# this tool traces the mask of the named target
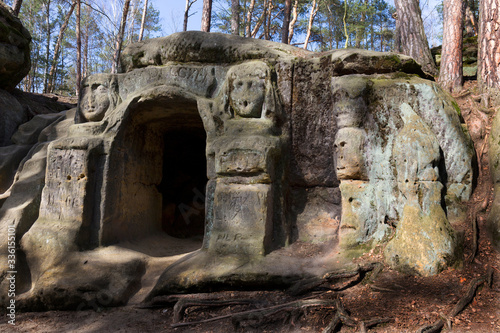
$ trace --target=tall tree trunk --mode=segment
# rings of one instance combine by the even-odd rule
[[[347,25],[346,21],[347,15],[347,7],[348,9],[347,1],[349,0],[344,0],[344,13],[343,20],[344,34],[346,38],[345,43],[344,49],[345,48],[347,48],[349,41],[349,35],[347,29]]]
[[[298,0],[295,0],[294,3],[292,10],[292,18],[290,23],[289,32],[288,44],[290,44],[293,38],[295,25],[298,19],[298,13],[297,9],[298,5]]]
[[[252,32],[251,25],[253,14],[254,9],[255,5],[255,0],[251,0],[249,6],[246,18],[245,35],[245,37],[250,37]]]
[[[239,15],[240,9],[239,0],[231,0],[231,33],[235,35],[239,35],[239,30],[240,22]]]
[[[462,50],[463,39],[462,34],[464,22],[463,22],[465,3],[463,0],[444,0],[443,5],[443,16],[444,20],[443,31],[443,38],[441,64],[440,68],[439,81],[442,87],[450,92],[455,92],[461,90],[463,83]]]
[[[270,40],[270,30],[272,14],[272,11],[274,7],[272,0],[266,0],[268,5],[266,6],[267,10],[265,11],[264,24],[264,39],[269,40]]]
[[[15,0],[12,6],[12,8],[16,16],[18,16],[19,15],[20,9],[22,5],[23,0]]]
[[[50,11],[50,6],[51,2],[52,1],[49,0],[45,1],[46,17],[46,52],[45,56],[44,77],[44,88],[43,93],[47,93],[49,75],[49,71],[50,63],[49,65],[50,52],[51,32]]]
[[[61,46],[65,31],[66,31],[71,16],[78,1],[74,0],[65,16],[63,24],[60,29],[56,44],[54,50],[54,54],[49,75],[49,82],[47,91],[53,94],[54,90],[54,86],[56,70],[58,61],[60,54]]]
[[[126,28],[127,32],[128,39],[128,43],[132,43],[133,37],[133,32],[135,23],[135,19],[137,11],[137,1],[134,1],[132,0],[130,4],[130,7],[129,12],[131,13],[130,18],[130,20],[128,20],[128,28]]]
[[[383,49],[384,43],[384,38],[383,33],[380,33],[380,51],[383,52],[384,52],[384,47]],[[382,22],[381,20],[380,26],[380,30],[381,32],[385,31],[383,29],[384,27]]]
[[[147,13],[148,0],[145,0],[142,15],[141,24],[139,36],[138,40],[139,42],[143,40],[144,30],[145,26],[145,22]],[[187,27],[187,18],[185,18],[185,30],[183,31],[186,31]],[[189,1],[190,0],[187,0],[187,4]]]
[[[76,28],[77,48],[76,53],[77,51],[76,68],[76,94],[78,97],[80,93],[81,77],[81,34],[80,30],[81,12],[81,0],[77,0],[76,9]]]
[[[492,103],[496,104],[500,103],[500,13],[500,0],[483,0],[480,2],[479,19],[479,31],[478,72],[478,82],[483,95],[485,105]]]
[[[375,24],[375,18],[373,13],[370,19],[370,23],[371,27],[370,26],[371,32],[370,30],[370,35],[371,41],[370,39],[371,46],[371,50],[375,50],[374,40],[375,32],[374,26]]]
[[[308,45],[311,33],[314,17],[315,17],[318,9],[318,4],[316,0],[313,0],[312,4],[309,18],[307,31],[305,40],[303,48],[306,49]]]
[[[189,1],[191,0],[186,0],[185,10],[184,15],[183,27],[183,31],[187,31],[187,28],[189,16],[189,11],[191,6],[193,2]]]
[[[465,28],[467,36],[470,37],[476,36],[478,31],[477,20],[471,8],[472,4],[469,0],[467,6],[466,4],[465,21]]]
[[[201,31],[208,32],[210,32],[211,19],[212,5],[212,0],[203,0],[202,20],[201,25]]]
[[[365,30],[365,26],[364,26],[366,19],[366,2],[365,4],[365,8],[362,8],[361,11],[360,23],[359,21],[356,29],[356,33],[355,48],[361,48],[361,41],[362,41]]]
[[[394,20],[395,18],[395,30],[394,47],[394,51],[398,53],[401,53],[402,51],[401,38],[401,34],[400,21],[396,12],[393,15]]]
[[[267,0],[265,0],[263,5],[263,9],[260,17],[257,21],[256,24],[252,30],[249,37],[255,38],[261,26],[264,26],[264,31],[265,31],[267,16]]]
[[[419,5],[419,0],[395,0],[395,5],[397,13],[397,18],[399,22],[401,41],[402,53],[411,57],[421,64],[423,70],[432,75],[437,75],[437,70],[431,54],[428,42],[425,33]]]
[[[122,46],[125,27],[127,22],[127,18],[130,4],[130,0],[125,0],[122,15],[121,21],[119,29],[116,40],[115,49],[115,53],[114,53],[112,66],[111,73],[117,73],[121,51]]]
[[[281,42],[285,44],[288,44],[289,30],[290,19],[291,13],[291,1],[293,0],[285,0],[284,16],[282,25],[281,38]]]
[[[90,75],[89,64],[88,57],[89,59],[89,50],[90,28],[90,21],[91,9],[90,7],[86,7],[87,20],[86,21],[83,39],[83,73],[82,77],[84,78]]]

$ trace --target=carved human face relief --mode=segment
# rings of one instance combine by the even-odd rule
[[[98,121],[102,120],[104,116],[110,105],[109,90],[108,88],[101,84],[93,84],[85,88],[84,88],[81,105],[81,112],[84,117],[89,121]]]
[[[338,131],[335,141],[334,147],[335,151],[337,175],[338,179],[345,179],[358,180],[367,179],[364,165],[363,148],[365,138],[365,134],[364,130],[356,128],[343,128]]]
[[[261,117],[265,96],[265,81],[257,76],[245,76],[247,77],[236,78],[233,80],[230,95],[230,102],[236,114],[241,117],[248,118],[259,118]]]

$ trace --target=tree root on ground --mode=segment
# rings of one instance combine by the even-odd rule
[[[253,326],[257,326],[269,320],[275,320],[277,313],[284,313],[291,317],[298,318],[303,312],[312,307],[335,307],[335,300],[312,299],[300,300],[259,309],[245,311],[237,313],[220,316],[204,320],[189,322],[171,324],[172,328],[189,326],[211,322],[230,318],[235,328],[239,327],[245,321],[251,321]],[[233,303],[238,301],[228,301]]]
[[[359,332],[366,332],[366,329],[380,324],[392,322],[395,320],[392,318],[377,318],[366,321],[358,321],[351,318],[345,309],[339,298],[334,300],[337,311],[329,325],[321,333],[331,333],[336,331],[339,325],[343,324],[347,326],[355,328],[359,328]]]
[[[493,269],[489,268],[486,273],[486,274],[473,280],[471,283],[467,292],[456,304],[450,312],[448,316],[444,316],[432,324],[421,327],[415,332],[420,333],[427,333],[440,332],[446,323],[449,330],[451,330],[451,320],[462,311],[463,311],[468,304],[472,301],[478,288],[485,283],[491,287],[492,277],[493,273]]]
[[[248,299],[230,300],[209,300],[191,299],[185,298],[179,300],[175,305],[173,309],[173,322],[176,323],[180,322],[184,316],[184,312],[187,308],[195,306],[215,307],[219,307],[235,305],[248,305],[263,304],[257,300]]]
[[[478,218],[477,211],[473,214],[472,221],[472,232],[473,230],[472,239],[472,249],[471,254],[468,260],[468,263],[472,263],[474,260],[477,254],[479,247],[479,237],[478,222]]]
[[[349,271],[345,271],[331,272],[327,273],[321,277],[314,277],[300,280],[287,290],[287,293],[293,296],[299,296],[311,291],[325,284],[329,284],[328,289],[337,291],[344,290],[362,281],[366,273],[373,270],[378,269],[383,266],[379,263],[371,263],[366,265],[360,266],[357,269]],[[331,284],[347,278],[355,278],[340,286],[331,286]]]

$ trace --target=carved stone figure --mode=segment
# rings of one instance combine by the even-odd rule
[[[367,179],[367,176],[364,163],[364,152],[363,148],[365,143],[365,130],[358,128],[348,127],[339,129],[335,140],[336,166],[338,180],[349,179],[356,180]]]
[[[238,116],[246,118],[260,118],[262,114],[265,95],[265,85],[266,73],[258,70],[258,68],[256,73],[247,66],[234,66],[228,74],[230,90],[229,94],[230,104],[232,108]]]
[[[79,106],[79,113],[84,120],[94,122],[102,120],[106,112],[107,111],[117,105],[119,100],[117,84],[116,79],[111,76],[104,74],[100,75],[97,75],[86,78],[82,83],[81,95]]]
[[[443,186],[439,180],[438,164],[441,157],[436,136],[408,104],[403,103],[400,108],[404,127],[396,137],[393,149],[397,175],[397,181],[401,200],[404,204],[401,220],[398,225],[394,239],[389,242],[385,251],[388,262],[407,271],[423,275],[430,275],[435,274],[455,260],[456,242],[456,237],[441,206],[441,191]]]
[[[227,101],[225,107],[226,111],[234,116],[244,118],[270,118],[276,111],[276,97],[275,92],[272,86],[270,69],[268,65],[261,61],[255,61],[231,67],[227,73],[225,86],[224,97]]]
[[[451,99],[435,83],[428,81],[418,65],[410,57],[359,50],[335,50],[320,55],[287,45],[220,34],[186,32],[131,45],[122,53],[120,74],[95,74],[84,81],[76,117],[69,112],[39,133],[39,144],[30,151],[10,186],[12,175],[0,185],[11,189],[0,200],[0,238],[7,239],[10,224],[14,226],[23,270],[30,272],[15,302],[21,307],[35,309],[77,309],[93,306],[115,306],[168,294],[203,291],[208,287],[275,285],[281,288],[301,279],[326,273],[379,245],[388,243],[384,259],[396,269],[423,275],[435,274],[452,263],[459,245],[444,210],[461,211],[473,187],[471,140],[463,130]],[[310,247],[325,249],[305,257],[299,249]],[[0,273],[7,271],[5,251],[0,251]],[[0,281],[0,290],[8,290],[5,279]],[[15,147],[4,150],[22,153]],[[0,294],[3,303],[9,298]]]

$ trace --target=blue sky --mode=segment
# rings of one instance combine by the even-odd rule
[[[153,0],[154,5],[160,12],[164,34],[167,35],[174,33],[178,31],[182,31],[184,16],[185,4],[185,0]],[[200,30],[201,24],[201,16],[203,0],[198,0],[191,6],[190,13],[195,14],[188,19],[188,30]]]
[[[168,35],[182,30],[185,5],[185,0],[152,0],[155,6],[160,12],[163,30],[163,35]],[[439,45],[441,42],[438,37],[441,33],[442,22],[436,22],[437,18],[435,7],[439,1],[437,0],[420,0],[421,6],[423,9],[422,14],[426,31],[429,41],[431,47]],[[203,0],[198,0],[191,6],[190,13],[195,14],[188,19],[188,30],[200,30],[201,22],[201,15],[203,3]],[[394,5],[394,0],[386,0],[389,4]],[[214,0],[213,6],[217,6],[217,2]]]

